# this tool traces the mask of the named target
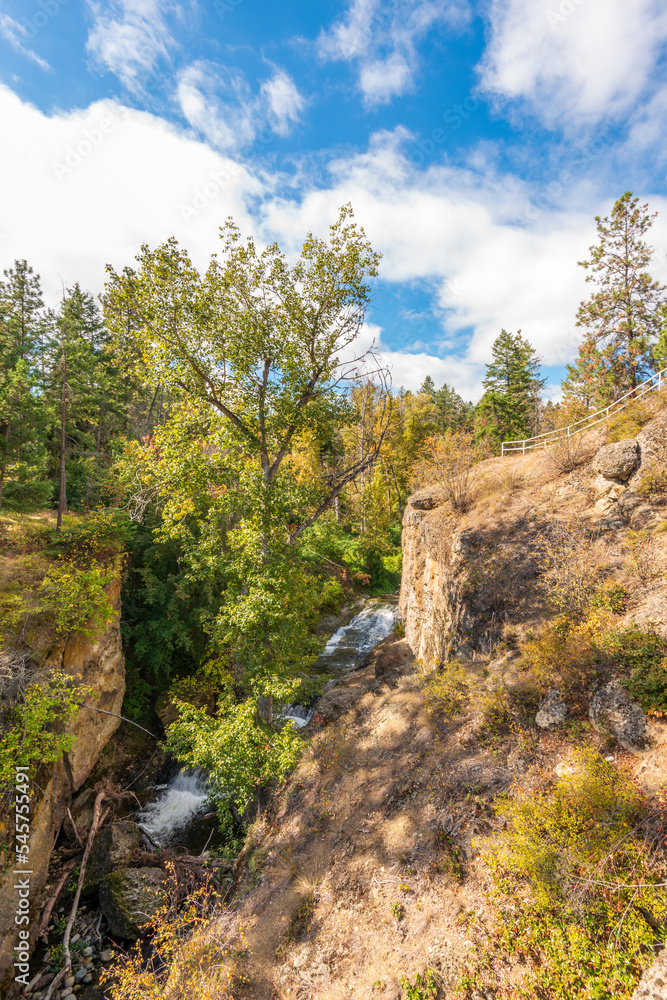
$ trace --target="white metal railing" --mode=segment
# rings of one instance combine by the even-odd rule
[[[504,441],[501,446],[501,456],[508,454],[520,452],[524,454],[528,451],[538,448],[545,448],[588,428],[592,427],[624,409],[630,402],[643,396],[649,392],[662,390],[663,385],[667,385],[667,367],[655,373],[635,388],[631,390],[605,408],[595,412],[566,427],[552,430],[527,439]]]

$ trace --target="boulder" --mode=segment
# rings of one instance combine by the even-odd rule
[[[87,867],[83,888],[84,894],[90,894],[98,889],[103,879],[111,872],[129,866],[133,851],[141,846],[141,834],[137,824],[129,820],[113,822],[102,829],[98,835],[93,845]]]
[[[640,453],[637,441],[633,439],[629,439],[607,445],[598,450],[593,460],[593,471],[597,473],[606,479],[625,481],[638,466]]]
[[[632,751],[644,749],[646,745],[647,720],[642,708],[631,700],[628,693],[616,679],[593,692],[589,702],[589,716],[595,728],[607,728],[616,741],[627,750]]]
[[[397,640],[393,637],[389,637],[389,641],[385,640],[377,649],[377,653],[374,657],[374,667],[376,677],[398,676],[413,672],[415,668],[415,657],[405,637]]]
[[[556,689],[549,690],[540,704],[535,720],[537,726],[543,729],[549,730],[554,729],[563,723],[568,713],[567,705],[563,702],[560,690]]]
[[[110,932],[123,938],[136,939],[144,934],[143,926],[151,920],[168,899],[167,886],[169,877],[161,868],[129,868],[108,874],[100,885],[100,907],[108,923]]]

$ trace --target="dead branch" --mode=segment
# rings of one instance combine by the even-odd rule
[[[54,908],[57,902],[59,896],[69,876],[75,865],[75,859],[72,859],[66,866],[62,873],[55,890],[49,899],[43,912],[38,931],[36,935],[46,941],[47,937],[48,925]]]
[[[72,965],[69,944],[72,930],[77,912],[87,865],[92,846],[99,827],[103,822],[108,813],[108,809],[100,816],[102,804],[106,796],[106,791],[99,791],[95,799],[92,822],[88,836],[84,853],[81,863],[75,896],[63,939],[64,964],[62,969],[51,982],[43,1000],[51,1000],[54,990],[71,970]]]

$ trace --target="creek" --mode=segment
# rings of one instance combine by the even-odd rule
[[[215,816],[203,816],[207,811],[207,790],[204,776],[200,770],[176,773],[167,784],[154,786],[149,800],[134,818],[143,829],[162,847],[177,843],[195,854],[199,853],[207,842],[213,848],[220,843],[217,833]],[[341,626],[331,635],[317,661],[318,674],[331,675],[326,688],[333,686],[338,677],[361,667],[369,653],[379,642],[391,633],[398,619],[398,609],[395,599],[368,599],[362,609],[347,623]],[[294,722],[301,729],[311,720],[318,699],[314,697],[308,705],[287,705],[277,719]]]

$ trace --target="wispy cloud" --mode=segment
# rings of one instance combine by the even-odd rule
[[[177,44],[167,20],[169,14],[180,15],[180,5],[169,0],[114,0],[103,4],[94,0],[85,0],[92,15],[92,23],[86,46],[96,65],[115,74],[131,92],[139,90],[144,79],[153,72],[160,60],[168,58],[170,52]]]
[[[667,11],[662,0],[575,0],[566,4],[550,0],[491,0],[489,8],[490,39],[480,67],[482,87],[500,100],[514,102],[536,114],[549,126],[592,124],[606,116],[623,114],[636,102],[647,88],[652,89],[659,58],[667,39]]]
[[[411,0],[386,4],[379,0],[351,0],[345,15],[321,32],[317,40],[317,51],[322,60],[354,61],[358,68],[358,83],[366,104],[370,106],[388,102],[393,98],[413,89],[419,62],[416,44],[436,24],[460,25],[468,20],[466,0]]]
[[[240,150],[252,144],[260,131],[268,129],[281,137],[288,135],[300,117],[306,102],[290,76],[282,68],[276,68],[271,77],[262,84],[258,94],[253,93],[244,75],[239,70],[231,70],[203,60],[189,66],[180,73],[177,88],[177,99],[182,113],[191,126],[215,148],[222,151]]]
[[[305,105],[305,100],[298,90],[292,78],[282,69],[277,69],[274,74],[269,80],[262,84],[261,93],[267,104],[269,119],[275,132],[282,136],[288,135],[293,127],[299,120]]]
[[[52,70],[50,64],[31,49],[25,46],[23,42],[28,36],[28,30],[21,24],[8,15],[4,14],[0,14],[0,33],[10,44],[14,50],[25,56],[37,64],[44,70]]]

